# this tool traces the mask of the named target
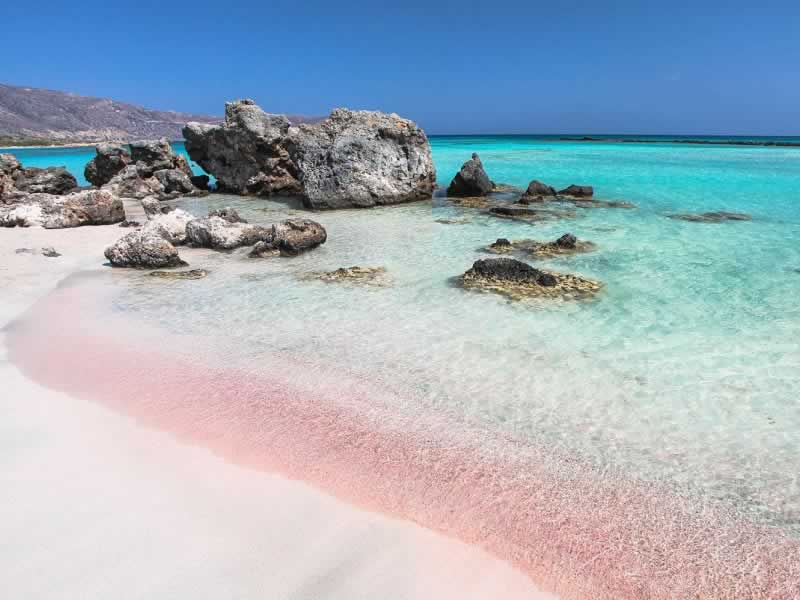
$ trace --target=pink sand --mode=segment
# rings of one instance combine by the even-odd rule
[[[484,549],[528,574],[534,582],[567,598],[628,599],[787,599],[800,597],[800,543],[773,529],[756,526],[696,500],[684,499],[656,486],[629,481],[617,474],[598,473],[579,461],[527,444],[481,431],[444,415],[404,414],[397,399],[374,383],[329,376],[315,377],[315,366],[294,363],[278,358],[259,373],[216,367],[203,355],[189,360],[170,352],[168,343],[146,347],[136,343],[141,334],[128,330],[125,323],[97,310],[89,286],[64,286],[38,304],[8,335],[12,360],[33,379],[68,394],[101,402],[182,439],[211,449],[230,461],[298,479],[363,508],[411,521]],[[443,590],[430,597],[445,597]]]

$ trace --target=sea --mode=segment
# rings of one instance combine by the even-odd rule
[[[36,319],[66,303],[84,317],[52,343],[52,355],[64,358],[78,347],[111,374],[108,358],[123,351],[168,369],[153,380],[117,383],[118,407],[250,466],[284,471],[345,499],[481,545],[568,596],[578,580],[593,582],[594,597],[799,598],[799,557],[794,552],[800,542],[800,147],[682,144],[695,136],[593,136],[593,141],[563,140],[563,136],[433,136],[430,141],[441,189],[475,151],[493,181],[522,189],[534,178],[559,189],[572,184],[592,185],[597,199],[632,203],[632,208],[578,207],[560,219],[532,223],[510,220],[450,202],[441,190],[431,203],[311,214],[328,229],[327,244],[298,258],[257,261],[240,254],[205,253],[190,263],[210,273],[198,281],[166,281],[131,272],[129,277],[77,277],[58,290]],[[552,241],[567,232],[597,245],[593,252],[552,258],[516,256],[542,269],[577,274],[603,283],[594,299],[526,302],[463,289],[457,281],[496,239]],[[251,222],[264,223],[308,213],[274,200],[215,195],[174,203],[202,217],[209,209],[231,205]],[[65,165],[80,180],[92,148],[11,150],[27,166]],[[390,282],[382,286],[332,284],[312,278],[315,273],[354,265],[385,268]],[[701,222],[670,217],[722,211],[747,215],[749,220]],[[736,138],[756,142],[800,142],[797,138]],[[102,332],[109,322],[119,323],[113,336]],[[80,391],[81,381],[62,384]],[[47,379],[46,364],[34,370]]]

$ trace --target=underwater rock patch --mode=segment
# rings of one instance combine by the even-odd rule
[[[152,277],[167,279],[190,280],[202,279],[208,275],[208,271],[201,269],[191,269],[193,270],[177,271],[153,271],[147,274]]]
[[[471,268],[461,276],[460,283],[464,289],[489,292],[500,294],[513,300],[542,299],[578,300],[591,298],[603,288],[602,283],[571,274],[546,271],[534,268],[526,263],[510,258],[476,260]]]
[[[386,287],[390,286],[392,282],[385,267],[372,267],[352,266],[337,269],[333,271],[325,272],[314,272],[308,273],[303,276],[304,279],[315,279],[329,283],[345,283],[379,287]]]
[[[714,223],[720,223],[728,221],[749,221],[753,219],[749,214],[721,211],[710,211],[712,212],[697,213],[675,214],[666,215],[669,218],[691,222]]]
[[[484,250],[496,254],[507,254],[516,251],[522,251],[542,257],[549,257],[569,255],[594,251],[597,245],[589,241],[579,240],[572,233],[567,233],[552,242],[545,242],[534,240],[517,240],[512,242],[504,238],[499,238]]]

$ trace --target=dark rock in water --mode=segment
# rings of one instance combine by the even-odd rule
[[[270,241],[260,241],[255,244],[248,255],[251,258],[264,258],[277,257],[281,255],[281,253],[276,244]]]
[[[87,164],[84,170],[84,176],[91,184],[99,187],[106,184],[118,173],[132,163],[131,153],[123,146],[115,144],[104,143],[96,146],[96,156],[91,160]]]
[[[161,229],[157,227],[145,227],[129,233],[106,249],[104,254],[114,267],[122,267],[143,269],[148,268],[161,268],[185,266],[187,263],[180,258],[177,249],[165,238]]]
[[[17,190],[28,194],[39,193],[57,195],[63,195],[74,190],[78,187],[75,177],[67,171],[66,167],[49,167],[42,169],[33,167],[16,171],[14,177],[14,184]]]
[[[468,196],[484,196],[493,191],[494,186],[484,170],[482,163],[477,153],[473,153],[472,158],[463,165],[448,187],[447,194],[451,196],[467,197]]]
[[[499,293],[516,300],[531,298],[576,299],[589,298],[603,288],[600,283],[570,274],[549,272],[537,269],[523,262],[509,258],[477,260],[461,279],[462,285],[468,289],[474,289]]]
[[[530,197],[556,197],[556,192],[554,188],[536,180],[534,180],[529,183],[524,195]]]
[[[476,261],[468,273],[472,273],[476,277],[495,279],[517,282],[532,283],[543,286],[550,287],[557,285],[557,278],[553,275],[535,268],[523,262],[509,258],[499,258],[497,259],[484,259]]]
[[[752,216],[742,213],[729,212],[721,211],[715,211],[696,214],[678,214],[666,215],[670,218],[692,222],[715,223],[721,223],[727,221],[748,221],[752,220]]]
[[[538,214],[536,210],[511,206],[497,206],[489,209],[489,212],[496,215],[514,217],[521,217],[525,216],[530,217],[535,216]]]
[[[0,226],[16,227],[42,226],[49,229],[76,227],[86,225],[99,225],[119,223],[125,219],[124,207],[121,200],[106,190],[91,189],[66,195],[32,194],[25,197],[25,201],[14,204],[7,208],[0,208]]]
[[[208,175],[194,175],[190,177],[190,179],[193,185],[198,189],[202,191],[208,191],[210,179]]]
[[[573,234],[567,233],[558,238],[554,243],[558,247],[566,249],[576,249],[578,240]]]
[[[231,207],[224,207],[224,208],[213,210],[209,212],[209,217],[216,216],[222,218],[230,223],[247,223],[247,221],[241,218],[236,210]]]
[[[558,195],[565,195],[575,197],[580,197],[584,198],[593,196],[593,187],[590,186],[576,185],[573,184],[562,190],[558,192]]]
[[[394,115],[365,111],[334,110],[328,118],[316,124],[293,126],[285,116],[266,114],[250,99],[226,104],[225,124],[218,126],[190,123],[184,129],[187,150],[194,161],[216,177],[219,191],[243,194],[271,195],[276,194],[301,196],[307,208],[326,209],[375,206],[430,198],[435,184],[435,173],[428,140],[423,131],[412,122]]]
[[[35,249],[31,248],[17,248],[15,251],[16,254],[31,254],[35,253]]]
[[[43,247],[41,250],[42,255],[46,257],[52,258],[59,257],[62,255],[58,252],[52,247]]]
[[[194,269],[186,271],[153,271],[148,274],[148,276],[166,279],[191,280],[201,279],[207,276],[208,272],[203,269]]]
[[[278,250],[282,256],[295,256],[300,253],[314,248],[325,243],[327,236],[326,231],[322,225],[314,221],[306,219],[289,219],[277,224],[272,225],[269,232],[262,242],[251,253],[252,257],[270,256],[270,250]]]
[[[249,246],[266,239],[270,233],[270,228],[242,223],[232,223],[218,216],[212,216],[207,218],[191,220],[186,226],[187,241],[191,246],[219,249],[232,249],[242,246]]]
[[[134,220],[123,220],[119,225],[120,227],[125,228],[136,228],[140,226],[141,225],[138,221]]]
[[[511,242],[508,239],[504,238],[498,238],[493,244],[493,246],[499,246],[497,247],[504,246],[511,246]]]

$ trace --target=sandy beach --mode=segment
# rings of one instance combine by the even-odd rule
[[[7,389],[0,402],[0,445],[2,452],[0,522],[2,576],[6,592],[13,598],[254,598],[398,598],[553,598],[537,591],[526,575],[483,551],[404,521],[364,511],[335,499],[302,482],[233,465],[201,447],[181,443],[167,433],[152,431],[133,419],[99,405],[44,388],[26,378],[9,362],[4,344],[0,348],[0,375]],[[4,290],[0,325],[6,326],[72,272],[103,269],[102,248],[125,233],[117,226],[101,226],[66,230],[18,229],[0,234],[0,289]],[[47,259],[37,251],[43,246],[54,246],[63,256]],[[16,253],[17,248],[32,248],[34,253]]]

